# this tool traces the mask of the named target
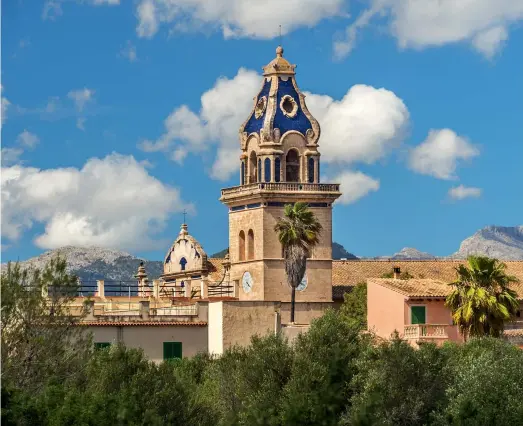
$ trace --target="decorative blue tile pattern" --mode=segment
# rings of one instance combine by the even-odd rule
[[[304,135],[308,129],[312,128],[311,123],[304,113],[300,101],[298,94],[295,89],[290,77],[285,81],[278,77],[278,85],[276,109],[276,113],[274,119],[273,128],[279,128],[281,135],[290,130],[298,131]],[[286,95],[290,95],[298,105],[298,109],[296,115],[291,118],[285,116],[281,110],[280,105],[281,99]]]
[[[244,130],[248,134],[255,132],[259,132],[263,128],[263,124],[266,112],[266,108],[262,115],[257,120],[254,110],[245,127]],[[261,97],[265,96],[268,99],[271,83],[270,78],[269,81],[265,80],[263,87],[256,99],[256,103]]]

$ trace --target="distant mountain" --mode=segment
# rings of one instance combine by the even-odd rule
[[[399,260],[427,260],[436,259],[436,256],[429,253],[420,251],[414,248],[405,247],[401,251],[394,254],[390,259]]]
[[[488,226],[478,231],[473,235],[462,242],[458,251],[451,256],[453,258],[464,258],[472,254],[482,254],[491,257],[504,260],[523,260],[523,225],[512,227]]]
[[[225,258],[225,255],[228,253],[229,249],[230,248],[226,248],[218,252],[211,255],[211,258]]]
[[[344,247],[340,243],[333,242],[332,247],[332,258],[336,260],[343,259],[357,259],[358,257],[346,251]],[[228,247],[216,253],[211,256],[213,258],[224,258],[228,251]]]
[[[59,249],[48,251],[36,257],[20,262],[21,268],[43,268],[51,258],[59,254],[66,259],[69,272],[76,274],[83,281],[91,281],[99,279],[122,281],[133,281],[139,265],[142,260],[150,280],[156,278],[163,273],[163,261],[148,261],[134,256],[126,252],[103,248],[95,247],[82,248],[78,247],[67,246]],[[2,264],[2,271],[6,266],[6,264]]]
[[[82,281],[93,281],[99,279],[119,281],[133,281],[140,262],[143,261],[150,280],[157,278],[163,273],[163,261],[149,261],[141,259],[126,252],[96,247],[84,248],[68,246],[63,248],[49,251],[20,263],[22,267],[30,267],[43,268],[48,261],[56,254],[60,254],[66,258],[69,271],[74,273],[80,277]],[[459,250],[449,257],[456,259],[464,258],[471,254],[482,254],[502,260],[523,260],[523,225],[513,227],[489,226],[478,231],[473,235],[462,242]],[[405,248],[391,256],[376,257],[376,259],[415,260],[436,259],[434,255],[412,248]],[[340,244],[333,242],[332,253],[333,259],[359,259],[354,255],[350,253]],[[224,248],[221,252],[215,253],[212,257],[223,258],[228,250]],[[2,264],[3,271],[7,264]]]
[[[353,254],[348,252],[341,244],[334,242],[332,244],[332,259],[336,260],[343,259],[358,259],[358,257]]]

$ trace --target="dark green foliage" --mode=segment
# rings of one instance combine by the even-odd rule
[[[350,381],[354,373],[354,362],[363,346],[362,339],[359,335],[359,328],[351,325],[342,319],[339,314],[332,310],[328,310],[320,319],[314,321],[308,333],[299,336],[295,345],[295,356],[290,380],[285,389],[281,412],[282,424],[289,425],[332,425],[336,424],[349,396],[347,385]]]
[[[430,423],[431,416],[444,400],[445,392],[445,376],[441,373],[446,361],[445,353],[432,344],[423,344],[419,350],[414,349],[406,343],[397,338],[390,342],[383,343],[377,346],[369,346],[361,355],[356,363],[357,373],[350,385],[353,392],[350,409],[344,416],[340,424],[348,425],[417,425]]]
[[[18,264],[8,264],[7,270],[1,274],[2,307],[1,314],[2,329],[1,340],[2,368],[2,380],[17,389],[33,392],[39,391],[49,379],[63,380],[76,374],[80,366],[84,364],[91,350],[90,339],[77,324],[81,317],[72,315],[68,305],[76,294],[77,288],[77,278],[67,273],[65,260],[58,257],[52,259],[43,271],[37,270],[21,270]],[[50,297],[44,297],[45,292]]]
[[[349,322],[363,329],[367,327],[367,286],[366,282],[361,282],[352,288],[352,290],[344,295],[344,302],[339,311],[340,315]]]
[[[74,334],[55,331],[58,327],[41,329],[42,321],[63,321],[64,330],[75,330],[58,298],[51,305],[35,292],[25,289],[26,283],[42,284],[52,282],[65,288],[75,283],[56,261],[41,276],[30,278],[16,270],[2,278],[3,296],[8,303],[2,309],[2,320],[12,328],[2,333],[2,425],[183,425],[192,426],[267,425],[271,426],[304,425],[418,425],[501,426],[523,425],[523,351],[500,339],[473,339],[463,345],[449,344],[439,347],[424,343],[417,350],[397,338],[382,343],[362,330],[364,284],[358,285],[340,312],[330,310],[312,324],[308,333],[300,335],[291,345],[280,335],[253,338],[249,346],[230,348],[220,357],[201,354],[191,358],[175,359],[157,365],[148,361],[141,351],[116,345],[95,351],[81,345],[72,350],[68,338]],[[24,319],[26,323],[21,329],[13,318]],[[62,315],[49,316],[50,306]],[[41,314],[33,317],[30,310],[34,309]],[[22,361],[17,365],[13,353]],[[50,347],[56,344],[56,354]]]
[[[484,425],[507,426],[523,424],[523,351],[498,339],[490,338],[474,339],[462,346],[453,346],[448,349],[451,353],[448,363],[444,366],[443,374],[450,382],[446,390],[446,406],[434,424],[467,426]]]

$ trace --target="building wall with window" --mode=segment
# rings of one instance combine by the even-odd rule
[[[208,337],[207,324],[195,325],[181,325],[176,323],[168,325],[146,325],[148,324],[133,325],[125,324],[117,326],[108,325],[102,326],[88,326],[87,330],[93,333],[93,343],[106,343],[115,344],[119,342],[123,343],[126,347],[131,348],[142,349],[144,353],[151,361],[160,362],[164,360],[164,343],[181,343],[182,357],[190,357],[195,355],[200,352],[208,352]]]

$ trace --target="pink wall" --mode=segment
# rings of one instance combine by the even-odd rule
[[[392,334],[396,329],[402,336],[405,323],[405,305],[406,297],[396,292],[375,283],[368,282],[367,295],[367,315],[368,329],[375,332],[378,336],[388,339]]]
[[[368,329],[375,332],[378,336],[388,339],[396,329],[402,337],[404,330],[404,326],[410,324],[410,306],[415,305],[426,306],[426,324],[448,325],[447,330],[448,340],[458,342],[463,341],[457,327],[452,325],[452,319],[450,310],[444,306],[444,300],[435,300],[425,299],[420,301],[414,300],[409,300],[409,298],[383,286],[368,281],[367,295],[367,313]]]
[[[452,326],[452,317],[451,312],[444,304],[444,300],[438,299],[427,299],[420,301],[412,300],[408,299],[405,304],[405,308],[404,312],[405,316],[405,324],[410,324],[410,306],[417,305],[426,306],[426,324],[436,324],[440,325],[445,324],[450,325],[447,328],[448,340],[453,341],[464,341],[458,330],[457,326]]]

